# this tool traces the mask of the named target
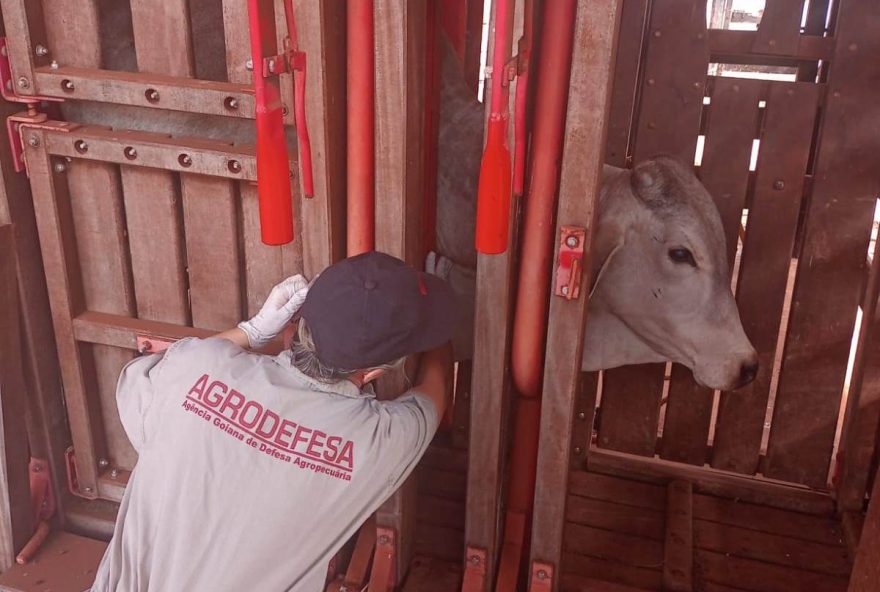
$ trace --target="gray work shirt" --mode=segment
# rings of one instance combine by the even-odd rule
[[[381,402],[346,380],[330,386],[310,379],[292,367],[289,351],[273,357],[250,353],[223,339],[184,339],[165,352],[136,359],[123,369],[116,392],[121,423],[140,457],[124,494],[112,539],[99,568],[92,591],[224,592],[322,591],[329,560],[372,512],[400,486],[424,453],[439,423],[435,407],[427,397],[411,392],[393,401]]]

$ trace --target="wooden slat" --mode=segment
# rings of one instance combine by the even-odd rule
[[[563,573],[560,582],[560,589],[564,592],[643,592],[646,588],[637,588],[621,584],[605,581],[601,579],[591,578]]]
[[[581,262],[582,269],[592,269],[592,237],[597,214],[613,78],[612,70],[619,29],[621,0],[583,1],[577,3],[574,33],[572,63],[560,175],[559,199],[555,237],[559,237],[563,226],[585,228],[584,256]],[[546,349],[546,366],[543,380],[538,454],[535,482],[542,484],[536,488],[531,533],[531,564],[538,561],[557,567],[561,564],[572,433],[574,418],[574,401],[580,381],[583,341],[589,294],[583,287],[577,300],[551,296]],[[559,240],[555,238],[554,262],[558,260]],[[588,422],[593,422],[591,408]]]
[[[0,568],[4,571],[13,565],[15,555],[29,539],[34,527],[28,467],[29,457],[27,425],[21,420],[25,413],[27,392],[22,368],[21,331],[19,316],[19,294],[17,276],[17,252],[12,225],[0,225]]]
[[[72,215],[86,308],[93,311],[133,317],[136,312],[119,172],[117,166],[96,162],[76,160],[67,164],[66,172],[71,201]],[[113,347],[95,345],[80,349],[82,356],[90,356],[95,367],[97,392],[100,398],[103,426],[108,446],[108,461],[112,466],[131,470],[138,459],[121,424],[115,398],[118,378],[123,365],[135,357],[133,352]]]
[[[875,156],[880,152],[880,63],[875,58],[880,50],[880,38],[874,33],[880,25],[880,7],[875,3],[850,2],[839,5],[835,51],[828,80],[828,96],[820,132],[821,143],[815,165],[813,190],[809,206],[784,358],[768,452],[766,475],[821,486],[829,463],[856,310],[865,271],[865,255],[877,197],[880,193],[880,173]],[[857,132],[852,129],[852,121],[860,121]]]
[[[464,552],[463,532],[459,530],[442,526],[426,525],[420,525],[418,534],[413,541],[412,550],[414,554],[427,556],[451,562],[461,563]],[[404,572],[409,564],[403,567]]]
[[[132,20],[138,67],[141,72],[147,72],[180,76],[193,76],[195,72],[192,41],[189,19],[189,6],[187,0],[131,0]]]
[[[563,589],[567,589],[569,582],[576,581],[581,578],[592,578],[604,580],[610,580],[625,585],[648,590],[660,590],[662,581],[662,574],[659,563],[656,567],[649,567],[628,565],[614,558],[607,560],[581,555],[571,552],[565,552],[563,556],[562,583]]]
[[[78,481],[82,492],[88,497],[95,497],[97,490],[97,458],[105,455],[105,445],[100,429],[100,409],[95,399],[94,371],[89,358],[80,358],[80,349],[74,337],[72,318],[84,309],[84,299],[72,221],[70,198],[63,173],[56,172],[45,149],[48,133],[41,131],[28,131],[26,147],[35,211],[52,311],[53,324],[59,359],[63,361],[61,366],[64,391],[73,443],[77,452]]]
[[[246,67],[247,62],[251,57],[250,40],[249,36],[247,3],[236,0],[222,0],[223,18],[223,24],[226,54],[226,68],[228,81],[234,83],[248,84],[252,82],[253,74]]]
[[[462,577],[460,561],[449,562],[436,559],[429,556],[424,557],[418,556],[412,560],[409,574],[405,583],[402,588],[403,592],[449,592],[460,588]]]
[[[464,528],[465,518],[464,503],[459,500],[454,500],[433,496],[421,490],[418,504],[417,515],[419,524],[429,524],[441,526],[445,526],[459,530],[463,532]]]
[[[233,327],[242,317],[242,296],[240,287],[241,271],[238,243],[238,221],[235,188],[232,181],[196,175],[181,175],[181,182],[187,265],[193,326],[220,331]]]
[[[745,332],[758,352],[760,369],[754,382],[735,392],[723,393],[720,402],[712,462],[713,467],[750,474],[756,473],[757,466],[789,270],[803,192],[804,178],[809,155],[819,89],[810,83],[772,83],[768,98],[757,168],[753,201],[751,205],[737,288],[737,301]]]
[[[137,351],[137,336],[141,335],[157,337],[166,340],[173,341],[192,336],[206,339],[216,332],[168,323],[158,322],[103,313],[86,312],[77,316],[73,321],[74,339],[87,343],[100,344],[129,349]]]
[[[312,150],[315,198],[301,200],[301,212],[298,217],[302,222],[302,251],[304,276],[311,278],[345,254],[345,118],[345,0],[324,0],[320,2],[294,2],[300,49],[307,53],[306,112]]]
[[[783,509],[830,517],[834,512],[834,502],[828,493],[771,481],[745,477],[739,474],[656,459],[603,450],[593,449],[588,460],[588,469],[606,475],[635,479],[649,483],[665,484],[674,479],[684,479],[692,482],[700,493],[715,495]]]
[[[591,446],[595,418],[597,389],[600,372],[585,372],[581,374],[580,381],[575,401],[575,419],[572,431],[571,462],[569,467],[573,470],[583,470],[586,465],[587,456]]]
[[[723,30],[711,29],[709,33],[709,47],[712,61],[724,63],[750,63],[745,58],[751,58],[757,63],[770,64],[788,64],[792,65],[797,62],[792,59],[782,59],[767,55],[752,54],[757,35],[757,31],[731,30]],[[796,51],[790,57],[813,61],[831,59],[834,47],[834,37],[823,37],[815,32],[808,35],[800,35]]]
[[[704,150],[699,175],[719,210],[725,232],[729,265],[732,272],[748,183],[750,158],[753,140],[756,136],[759,112],[758,101],[763,84],[759,81],[719,77],[715,82],[709,110]],[[713,402],[713,390],[697,385],[689,370],[679,365],[673,365],[660,456],[665,459],[701,465],[707,461],[707,445]]]
[[[663,542],[572,523],[568,523],[565,528],[564,543],[565,551],[609,561],[613,561],[638,568],[662,570],[664,561],[664,547]]]
[[[845,547],[835,547],[800,539],[790,538],[713,522],[697,520],[694,526],[694,533],[698,548],[727,555],[836,576],[847,577],[850,571],[850,565]]]
[[[666,512],[666,488],[655,484],[629,480],[585,471],[571,471],[569,485],[571,494],[610,502],[623,505],[649,509],[658,512]]]
[[[804,0],[767,0],[752,48],[753,52],[757,53],[790,55],[797,52],[799,43],[801,18],[803,11]]]
[[[427,494],[452,500],[464,500],[466,491],[466,481],[465,476],[459,473],[426,468],[420,468],[417,472],[417,476],[419,491]]]
[[[480,369],[472,376],[471,393],[471,417],[480,419],[471,422],[469,433],[469,447],[465,541],[467,546],[486,551],[486,586],[480,592],[493,591],[500,548],[501,494],[504,485],[503,456],[507,449],[508,419],[511,398],[508,368],[508,361],[511,342],[512,285],[514,273],[518,213],[516,200],[511,201],[509,243],[506,252],[498,255],[477,255],[477,278],[475,298],[473,368]],[[494,45],[494,35],[489,35],[487,60],[492,61],[494,51],[503,51],[507,60],[512,56],[512,46],[497,49]],[[518,8],[510,25],[510,40],[521,34],[521,12]],[[492,3],[489,31],[494,30],[497,3]],[[491,77],[485,80],[484,96],[492,96]],[[509,108],[513,108],[515,93],[511,87]]]
[[[660,541],[663,540],[665,534],[664,517],[663,513],[648,509],[637,509],[630,506],[607,501],[585,498],[569,494],[566,509],[566,522],[584,525]]]
[[[696,566],[698,577],[698,586],[704,581],[757,592],[791,592],[795,590],[831,592],[842,592],[846,590],[847,580],[810,571],[800,570],[747,559],[740,558],[698,549],[696,553]]]
[[[663,581],[663,590],[675,592],[690,592],[693,588],[694,521],[693,516],[693,488],[691,483],[679,480],[670,483],[667,490],[666,532],[664,548]]]
[[[121,173],[138,316],[144,319],[187,325],[190,317],[187,296],[184,263],[184,239],[182,232],[180,200],[176,180],[171,173],[132,167],[123,167]]]
[[[622,4],[620,29],[614,72],[611,109],[609,115],[606,148],[606,164],[622,167],[626,165],[633,123],[634,110],[637,102],[638,78],[648,7],[648,0],[624,0]]]
[[[689,163],[693,161],[700,121],[708,60],[705,1],[660,0],[652,3],[641,86],[641,94],[633,152],[633,160],[637,163],[662,152],[674,155]],[[664,371],[664,364],[648,364],[605,371],[603,381],[602,418],[599,437],[600,447],[649,456],[654,454]]]
[[[876,592],[880,578],[880,562],[876,559],[880,553],[880,479],[876,479],[874,484],[873,491],[854,564],[850,583],[849,592]]]
[[[715,522],[750,530],[818,543],[831,547],[843,547],[843,538],[840,525],[834,518],[816,516],[707,495],[698,494],[694,498],[694,517],[702,521]]]

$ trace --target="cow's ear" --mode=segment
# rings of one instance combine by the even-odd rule
[[[630,180],[633,193],[650,207],[660,207],[668,204],[670,197],[669,184],[669,177],[662,164],[656,160],[652,159],[639,163],[632,171]]]

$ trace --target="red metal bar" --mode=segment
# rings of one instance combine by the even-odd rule
[[[375,238],[375,188],[374,115],[374,47],[373,0],[348,0],[347,5],[347,76],[348,98],[347,106],[348,128],[347,167],[347,254],[351,256],[373,250]]]
[[[436,238],[437,190],[437,167],[439,120],[439,92],[440,74],[438,46],[437,41],[440,5],[440,0],[427,0],[425,90],[425,110],[424,133],[425,140],[424,161],[424,201],[422,225],[423,237],[423,258],[435,248]]]
[[[278,54],[275,34],[274,5],[272,0],[248,0],[248,7],[256,102],[257,154],[257,171],[262,241],[269,245],[281,245],[293,241],[293,220],[291,187],[287,145],[284,130],[279,74],[285,68],[284,61]]]
[[[487,140],[481,164],[478,192],[476,231],[476,248],[482,254],[499,254],[507,251],[510,209],[512,162],[507,140],[507,129],[509,114],[507,105],[509,88],[505,67],[506,49],[509,45],[509,25],[511,13],[511,0],[495,0],[495,23],[491,94],[491,107],[487,131]]]

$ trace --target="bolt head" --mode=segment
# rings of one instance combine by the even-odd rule
[[[561,290],[562,294],[564,295],[568,295],[569,291],[569,287],[567,286],[563,286]]]
[[[109,461],[106,459],[103,458],[99,459],[98,464],[100,468],[105,468],[109,465]]]
[[[39,138],[35,135],[33,135],[28,138],[28,145],[32,147],[38,147],[40,144]]]
[[[578,414],[578,418],[581,420],[585,420],[586,418],[586,414],[583,412],[579,412]]]
[[[778,191],[782,190],[785,188],[785,184],[783,180],[779,179],[778,179],[774,181],[773,188]]]
[[[38,464],[36,464],[32,469],[33,472],[42,472],[43,468],[42,465]]]
[[[569,236],[566,240],[566,245],[570,248],[576,248],[579,244],[579,239],[575,236]]]
[[[115,468],[111,470],[110,475],[111,478],[114,479],[118,478],[119,472],[119,470]]]
[[[23,77],[19,77],[17,83],[19,88],[23,88],[24,89],[29,88],[30,84],[29,78],[21,76]]]
[[[540,580],[543,580],[547,579],[548,575],[546,571],[544,570],[539,570],[537,574],[537,578]]]
[[[574,453],[578,455],[582,453],[582,448],[578,446],[574,448]]]
[[[52,60],[50,64],[50,68],[53,69],[57,69],[59,68],[59,64],[56,60]]]
[[[378,540],[379,544],[384,545],[386,545],[390,543],[390,537],[386,535],[381,535]]]
[[[245,63],[245,67],[247,71],[252,71],[254,67],[254,63],[252,59],[248,59]]]
[[[35,55],[39,57],[43,57],[48,56],[49,52],[48,48],[43,45],[39,44],[35,47]]]
[[[65,172],[66,168],[65,164],[60,162],[58,162],[53,165],[53,168],[54,172],[59,174]]]
[[[75,90],[75,86],[73,82],[70,80],[65,80],[63,81],[62,82],[62,86],[63,90],[70,92]]]
[[[242,168],[240,162],[236,160],[230,160],[228,163],[228,168],[231,172],[236,173],[240,172]]]
[[[90,495],[93,491],[93,488],[91,487],[85,487],[84,490],[85,493],[89,493]]]
[[[474,555],[470,557],[470,563],[473,565],[478,565],[482,562],[481,561],[480,557],[478,555]]]

